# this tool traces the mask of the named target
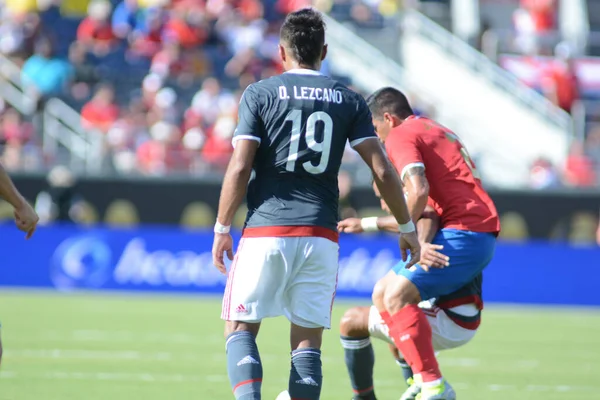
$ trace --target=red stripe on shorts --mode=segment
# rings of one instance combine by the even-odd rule
[[[240,241],[239,246],[230,269],[225,290],[223,304],[221,318],[226,320],[230,320],[230,308],[231,304],[232,289],[235,271],[238,261],[239,256],[243,248],[244,240],[243,237]]]
[[[336,273],[336,279],[335,288],[333,293],[331,302],[330,307],[330,315],[329,317],[331,321],[332,310],[334,303],[335,298],[337,291],[338,282],[339,272],[339,245],[338,248],[338,267]]]

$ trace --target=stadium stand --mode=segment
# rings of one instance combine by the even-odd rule
[[[67,163],[88,173],[109,173],[160,176],[168,174],[220,175],[228,159],[239,95],[248,84],[281,71],[275,49],[279,24],[286,12],[312,3],[305,0],[202,0],[119,0],[8,1],[2,6],[0,52],[21,69],[17,78],[4,61],[0,63],[8,83],[24,87],[23,99],[17,102],[6,82],[0,82],[0,90],[7,103],[2,105],[0,125],[4,147],[2,158],[9,168],[34,171],[47,169],[50,165]],[[519,166],[501,154],[500,147],[486,145],[488,138],[477,134],[484,118],[465,128],[459,124],[468,108],[452,103],[446,94],[439,100],[425,84],[405,87],[419,113],[436,117],[461,133],[485,172],[508,168],[518,176],[530,175],[514,182],[499,181],[491,184],[547,188],[565,185],[586,186],[598,184],[600,148],[600,96],[596,91],[597,59],[576,57],[571,47],[559,44],[557,3],[553,1],[480,1],[482,35],[467,42],[483,50],[502,66],[522,80],[522,88],[507,78],[480,66],[480,59],[470,54],[465,58],[474,62],[464,72],[481,74],[488,87],[500,87],[505,102],[525,102],[526,107],[539,111],[541,120],[555,118],[555,128],[564,129],[567,120],[524,89],[527,85],[571,113],[575,121],[585,109],[585,126],[577,138],[584,146],[572,145],[569,155],[561,153],[562,143],[546,155],[523,152]],[[449,1],[339,0],[320,0],[313,3],[341,23],[342,35],[355,33],[407,68],[418,66],[398,50],[398,34],[407,34],[406,21],[397,17],[417,9],[445,28],[453,27],[452,8]],[[373,89],[361,77],[339,64],[324,64],[324,72],[348,75],[342,80],[366,92]],[[434,28],[428,40],[455,40]],[[378,83],[394,83],[408,80],[391,79],[381,69]],[[347,154],[346,167],[355,174],[355,156]],[[530,47],[540,48],[541,56],[522,55]],[[556,48],[559,57],[550,57]],[[533,121],[527,126],[543,126]],[[594,28],[592,12],[589,27]]]

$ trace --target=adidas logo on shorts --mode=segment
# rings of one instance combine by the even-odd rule
[[[249,312],[243,304],[239,304],[236,308],[235,311],[236,313],[241,314],[246,314]]]
[[[260,364],[257,360],[252,357],[253,356],[248,355],[238,362],[237,365],[238,366],[249,364]]]
[[[306,385],[315,386],[319,386],[317,382],[311,377],[307,377],[300,380],[297,380],[295,383]]]

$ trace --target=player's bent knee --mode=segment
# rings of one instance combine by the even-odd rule
[[[340,335],[348,337],[365,337],[369,336],[369,307],[356,307],[349,309],[345,312],[340,321]]]
[[[385,307],[388,312],[393,313],[410,304],[417,304],[421,301],[419,292],[416,286],[411,281],[399,275],[398,278],[393,282],[386,285],[383,301]]]

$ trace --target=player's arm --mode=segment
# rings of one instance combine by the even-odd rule
[[[0,197],[4,198],[14,209],[15,222],[19,230],[27,233],[26,239],[29,239],[33,234],[36,228],[39,218],[31,206],[16,188],[8,174],[0,163]]]
[[[402,185],[394,168],[390,163],[379,141],[374,140],[366,140],[353,147],[373,172],[374,181],[382,197],[388,206],[393,216],[400,225],[411,224],[411,219],[404,196]],[[398,230],[398,226],[396,226],[396,233]]]
[[[427,205],[423,213],[417,223],[417,229],[419,241],[421,243],[431,243],[433,239],[438,231],[440,227],[440,217],[432,206]]]
[[[420,258],[421,248],[415,232],[416,228],[410,217],[406,204],[403,193],[402,185],[395,170],[389,161],[379,141],[375,139],[365,140],[353,147],[356,150],[373,172],[374,181],[380,192],[382,197],[386,202],[391,212],[399,224],[398,229],[402,234],[400,238],[400,245],[403,262],[408,259],[408,250],[410,250],[410,260],[406,265],[406,269],[417,263]]]
[[[425,173],[425,165],[420,148],[422,146],[419,140],[419,135],[413,131],[407,131],[399,134],[391,135],[387,138],[385,144],[387,152],[391,160],[399,174],[404,187],[407,198],[407,206],[410,214],[413,221],[417,221],[424,211],[428,201],[429,191],[429,185]]]
[[[261,141],[262,124],[259,112],[259,97],[256,89],[251,84],[242,95],[238,112],[238,124],[232,142],[234,149],[223,181],[219,203],[217,218],[214,229],[215,237],[213,244],[213,263],[222,273],[226,273],[226,268],[224,262],[224,253],[226,253],[229,259],[233,259],[233,240],[230,234],[230,227],[235,215],[246,195],[247,187],[252,171],[255,156]]]
[[[27,202],[14,185],[11,179],[8,175],[5,169],[0,164],[0,196],[8,202],[13,208],[17,209],[22,207]]]
[[[217,222],[225,226],[230,226],[236,213],[243,201],[246,195],[247,187],[250,177],[255,156],[258,146],[258,142],[253,140],[238,140],[230,161],[223,181],[218,210],[217,218]]]
[[[351,145],[359,154],[373,172],[374,180],[383,198],[387,203],[390,210],[399,224],[399,229],[402,234],[400,238],[400,247],[403,260],[407,260],[410,249],[411,259],[407,264],[407,268],[415,264],[420,257],[420,245],[415,232],[416,228],[408,212],[403,193],[402,185],[393,167],[390,163],[376,135],[372,121],[372,117],[368,107],[363,98],[359,96],[357,100],[355,117],[351,124],[353,128],[348,137]]]
[[[427,205],[429,194],[429,184],[426,177],[424,164],[416,163],[414,165],[405,167],[402,173],[402,178],[407,195],[407,206],[411,216],[416,221],[424,213]]]

